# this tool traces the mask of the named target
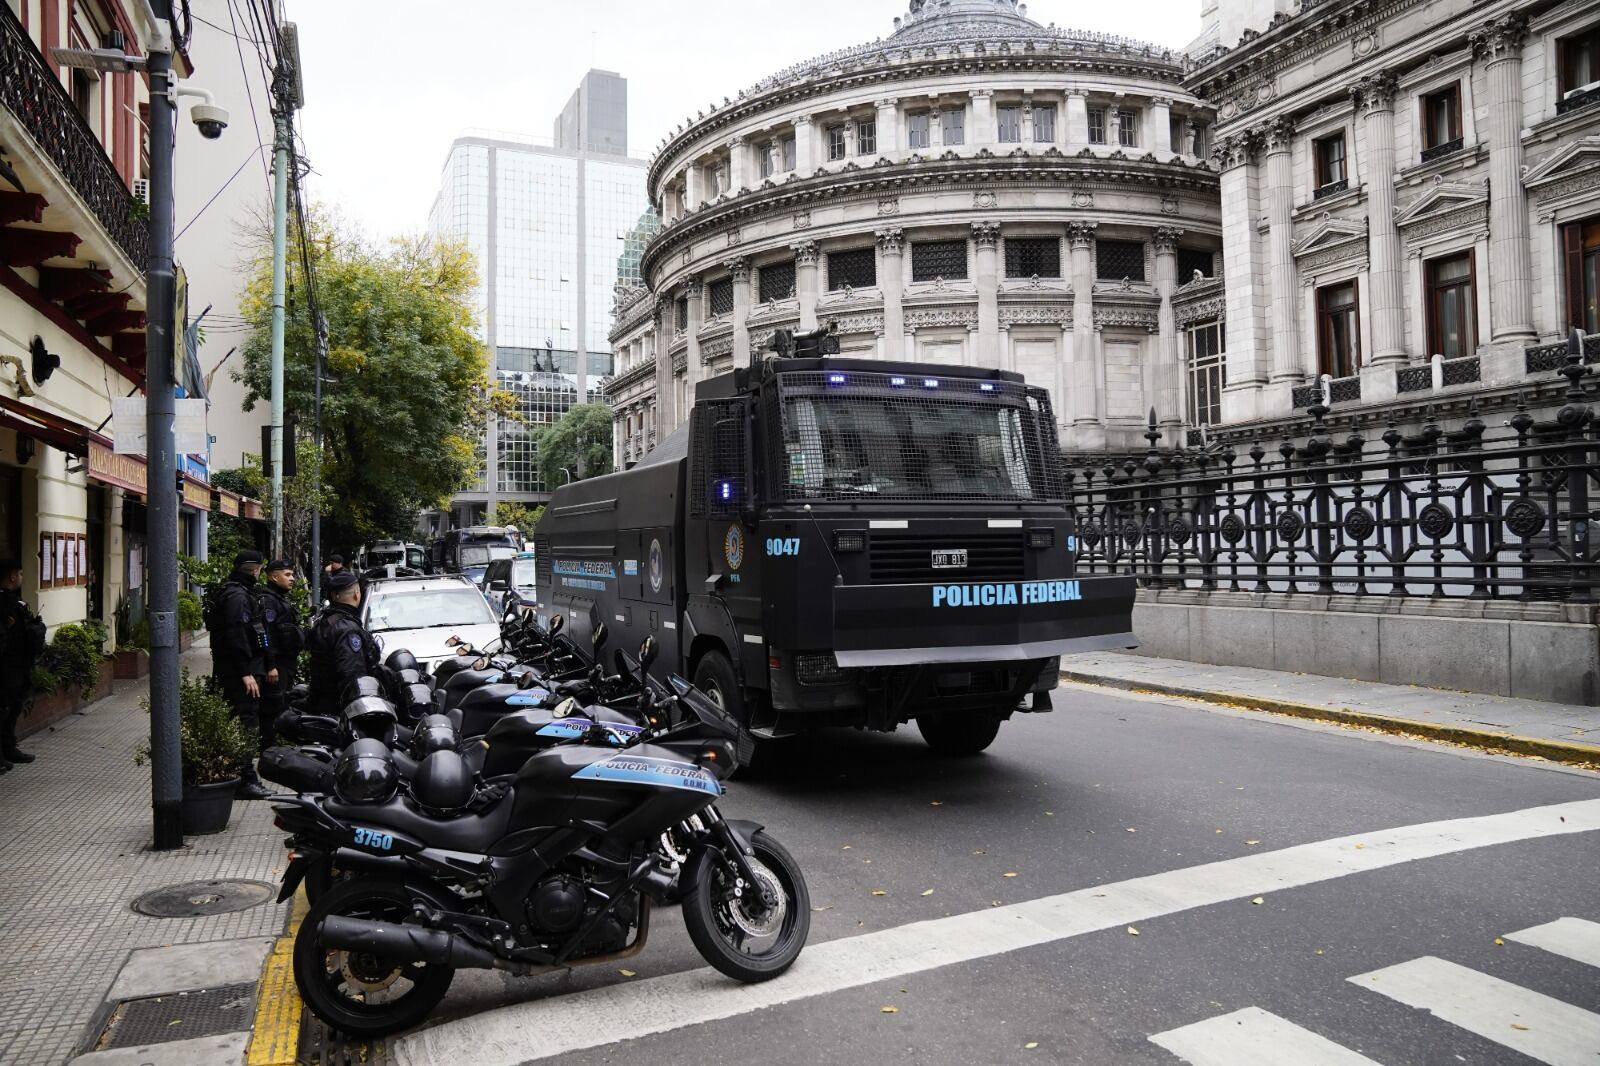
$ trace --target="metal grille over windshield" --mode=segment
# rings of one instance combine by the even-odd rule
[[[778,402],[781,414],[774,422],[772,448],[777,498],[814,500],[913,499],[1060,499],[1059,459],[1047,396],[1014,382],[841,371],[779,374]]]

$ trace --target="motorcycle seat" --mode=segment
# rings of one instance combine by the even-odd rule
[[[330,797],[324,803],[324,810],[342,822],[379,826],[421,841],[430,848],[475,854],[486,854],[495,842],[507,833],[513,804],[508,794],[484,812],[465,814],[451,819],[439,819],[419,812],[403,797],[397,796],[382,804],[344,803]]]

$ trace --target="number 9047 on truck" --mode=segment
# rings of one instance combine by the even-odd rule
[[[818,357],[769,357],[698,384],[690,418],[639,463],[626,471],[562,486],[546,508],[536,534],[539,611],[565,614],[576,635],[600,620],[627,645],[653,634],[662,650],[655,670],[683,673],[738,717],[749,745],[834,725],[888,731],[914,719],[931,746],[950,755],[981,751],[1014,712],[1050,711],[1062,653],[1132,646],[1133,577],[1074,575],[1077,548],[1049,397],[1013,373],[990,369]]]

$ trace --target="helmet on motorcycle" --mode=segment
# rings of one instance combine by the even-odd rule
[[[473,792],[472,774],[463,757],[454,751],[440,750],[430,754],[424,759],[412,779],[411,788],[413,797],[424,806],[438,810],[453,810],[464,806],[471,799]]]
[[[399,717],[393,704],[378,696],[365,696],[352,701],[343,708],[342,714],[352,733],[357,736],[387,740]]]
[[[341,757],[334,773],[335,792],[341,801],[353,803],[381,803],[392,797],[397,789],[398,779],[389,750],[382,742],[370,739],[360,739],[351,744]]]
[[[342,694],[341,705],[347,705],[363,697],[380,696],[384,695],[383,687],[378,678],[370,676],[364,676],[355,679],[348,684]]]
[[[414,733],[413,746],[419,756],[426,756],[436,751],[453,750],[457,744],[459,739],[455,728],[446,716],[439,714],[431,714],[424,717],[419,723]]]
[[[414,655],[408,649],[400,648],[390,653],[385,660],[385,665],[394,670],[399,671],[420,669],[420,665]]]

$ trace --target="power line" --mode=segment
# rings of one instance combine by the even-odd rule
[[[261,128],[253,96],[250,77],[245,61],[241,42],[246,39],[239,35],[237,19],[233,0],[228,0],[228,8],[240,64],[254,129],[259,133]],[[271,177],[264,158],[262,156],[263,178],[270,185]],[[260,46],[257,44],[257,54],[260,55]],[[270,78],[265,82],[270,86]]]
[[[258,142],[256,146],[233,173],[184,226],[177,233],[174,240],[180,239],[185,233],[233,182],[248,165],[252,158],[259,154],[262,149],[268,147],[265,143]]]

